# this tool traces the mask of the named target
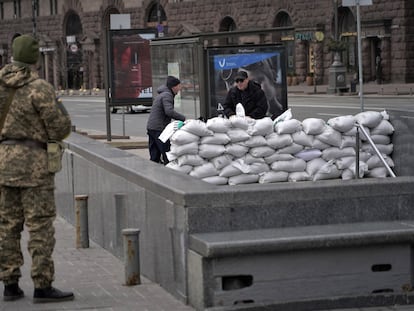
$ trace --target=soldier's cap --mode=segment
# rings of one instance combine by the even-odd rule
[[[13,61],[21,62],[28,64],[34,64],[38,61],[39,55],[39,44],[37,40],[32,36],[27,34],[16,37],[13,41],[12,45],[12,49]]]

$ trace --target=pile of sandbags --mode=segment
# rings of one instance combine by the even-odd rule
[[[327,179],[351,179],[356,177],[356,122],[362,125],[390,167],[394,166],[391,156],[393,149],[391,139],[394,129],[386,112],[365,111],[354,115],[339,116],[326,121],[316,118],[308,118],[302,121],[296,120],[288,113],[273,121],[269,118],[255,120],[239,116],[233,116],[229,119],[216,117],[203,122],[199,120],[189,120],[170,137],[171,149],[168,155],[171,162],[166,166],[216,185],[231,185],[251,183],[267,183],[293,181],[313,181]],[[361,144],[360,149],[359,177],[385,177],[389,174],[382,162],[368,142],[368,138],[360,131]]]

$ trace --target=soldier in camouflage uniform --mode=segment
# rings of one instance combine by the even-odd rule
[[[51,286],[54,279],[54,266],[52,255],[55,243],[53,222],[56,216],[54,197],[54,174],[48,171],[47,141],[61,141],[70,134],[71,128],[70,118],[62,104],[57,101],[55,91],[52,85],[42,79],[31,69],[31,65],[37,63],[39,55],[39,44],[31,35],[22,35],[13,40],[13,62],[0,70],[0,121],[7,101],[7,96],[12,87],[16,90],[0,133],[0,279],[4,284],[4,301],[19,299],[25,295],[17,283],[21,275],[20,268],[23,264],[23,258],[20,246],[21,233],[25,224],[30,234],[28,248],[32,258],[31,276],[34,284],[34,302],[50,302],[74,299],[73,293],[61,291]]]

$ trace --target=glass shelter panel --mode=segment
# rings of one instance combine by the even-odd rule
[[[197,118],[201,116],[200,107],[200,94],[199,89],[200,85],[198,68],[199,58],[196,45],[189,43],[166,45],[152,46],[151,52],[153,79],[153,84],[156,89],[165,84],[166,78],[169,74],[175,76],[181,80],[182,86],[182,90],[175,98],[175,108],[178,112],[182,113],[188,118]]]

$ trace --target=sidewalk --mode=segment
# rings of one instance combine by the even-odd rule
[[[141,276],[142,284],[130,287],[122,285],[124,281],[124,267],[122,261],[91,241],[88,249],[76,249],[75,244],[75,228],[59,216],[55,222],[56,232],[56,245],[54,253],[56,276],[56,280],[53,285],[60,289],[74,291],[76,300],[58,303],[40,304],[32,304],[33,285],[30,276],[30,267],[31,261],[27,251],[27,239],[28,235],[26,230],[23,234],[22,248],[24,252],[25,263],[22,269],[23,276],[19,282],[27,297],[13,302],[0,301],[0,311],[21,311],[80,310],[129,311],[133,310],[144,311],[190,311],[195,309],[183,304],[161,288],[158,284],[153,283]],[[364,308],[325,310],[326,311],[414,311],[414,305],[409,306],[399,306]]]
[[[414,83],[408,84],[401,83],[385,84],[378,84],[374,82],[363,83],[363,92],[364,96],[370,96],[374,95],[383,96],[413,96],[414,100]],[[303,95],[319,95],[336,96],[340,95],[347,96],[359,96],[359,84],[356,85],[356,92],[352,93],[351,92],[347,92],[336,94],[328,94],[328,85],[323,85],[309,86],[304,83],[299,83],[301,84],[288,86],[288,96]]]
[[[0,311],[17,311],[80,310],[100,310],[129,311],[133,310],[146,311],[189,311],[194,309],[185,305],[164,290],[157,284],[151,282],[141,276],[142,285],[130,286],[124,286],[124,267],[123,262],[96,244],[91,241],[88,249],[76,249],[75,244],[75,228],[59,216],[55,222],[56,234],[56,247],[53,255],[55,262],[55,281],[53,285],[59,289],[73,291],[75,295],[75,300],[57,303],[37,304],[32,304],[33,286],[30,276],[31,259],[27,251],[27,241],[28,235],[26,230],[23,235],[22,247],[25,261],[22,271],[23,276],[20,281],[20,285],[27,296],[15,302],[4,302],[1,296],[0,305]]]

